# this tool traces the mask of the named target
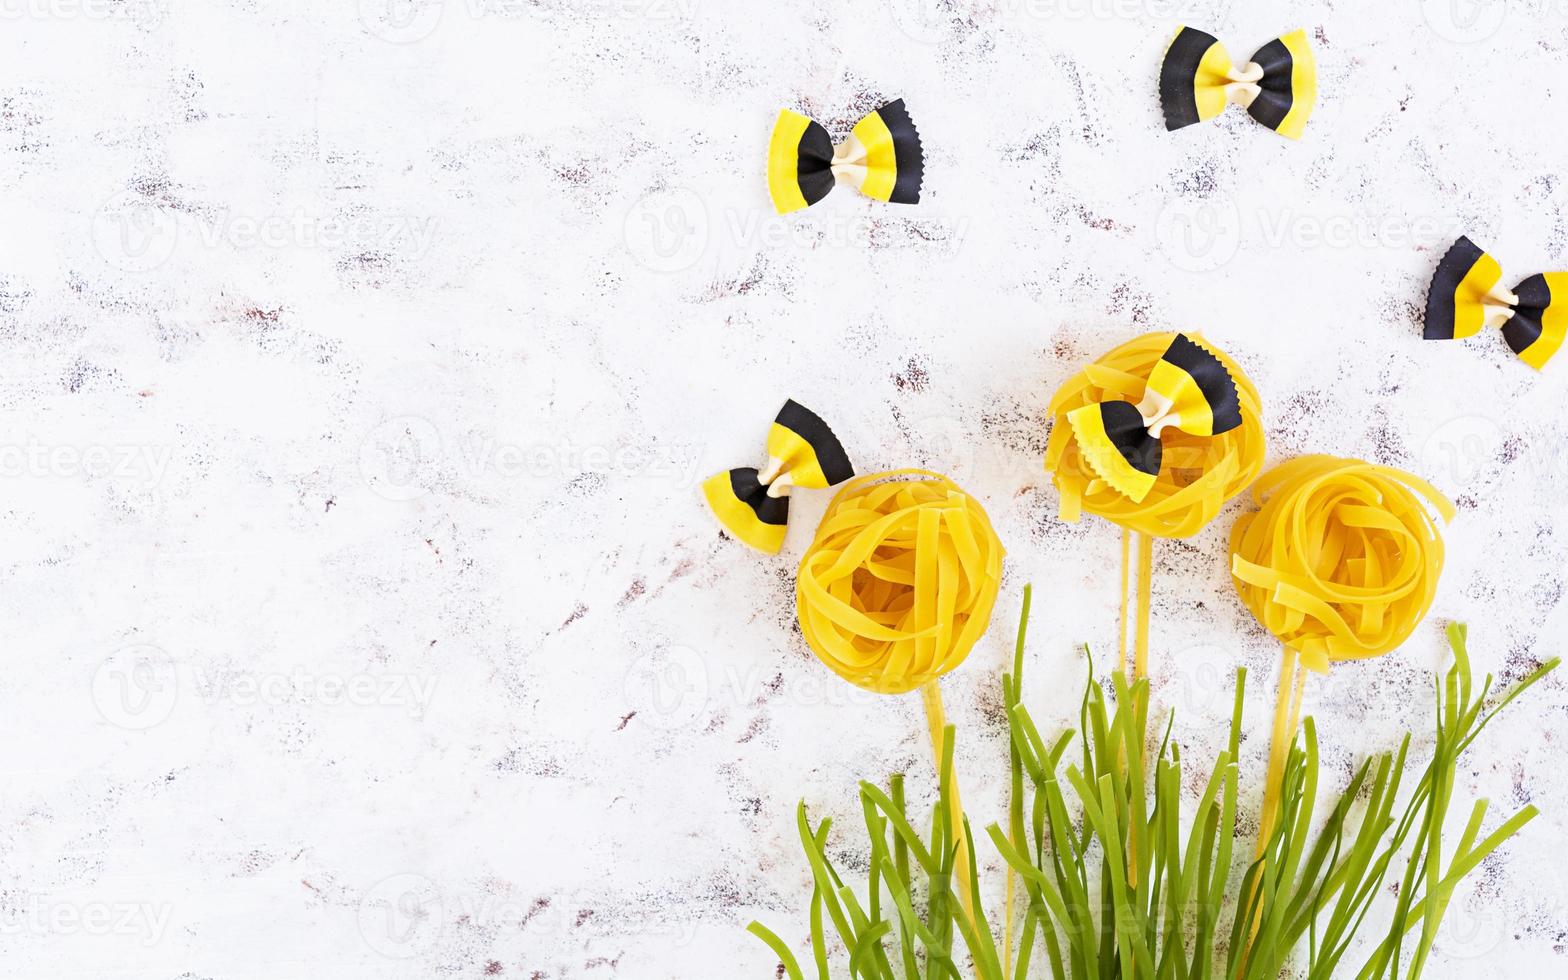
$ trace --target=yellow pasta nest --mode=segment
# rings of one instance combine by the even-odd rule
[[[1281,464],[1262,477],[1252,492],[1261,509],[1238,518],[1230,537],[1233,579],[1244,604],[1284,645],[1299,652],[1303,666],[1325,672],[1330,661],[1374,657],[1394,649],[1405,640],[1430,608],[1443,565],[1444,551],[1440,530],[1429,509],[1435,509],[1446,523],[1455,515],[1452,503],[1423,480],[1397,469],[1323,455],[1309,455]]]
[[[847,483],[834,497],[800,566],[797,582],[797,611],[805,639],[817,657],[843,678],[868,690],[890,694],[908,692],[960,665],[987,627],[999,588],[1003,547],[980,504],[945,476],[915,468],[862,476]]]
[[[1171,332],[1148,333],[1110,351],[1065,382],[1052,397],[1049,407],[1054,419],[1044,464],[1060,494],[1060,517],[1075,522],[1083,511],[1094,514],[1132,531],[1156,537],[1189,537],[1203,528],[1229,499],[1247,487],[1261,471],[1266,451],[1257,389],[1228,356],[1189,331],[1224,364],[1236,386],[1242,425],[1216,436],[1196,436],[1168,427],[1162,435],[1162,465],[1154,485],[1141,502],[1135,502],[1103,481],[1082,457],[1065,416],[1074,409],[1118,398],[1137,404],[1150,375],[1177,335]]]

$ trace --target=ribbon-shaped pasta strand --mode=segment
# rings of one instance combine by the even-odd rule
[[[1209,33],[1183,26],[1173,36],[1162,64],[1159,93],[1168,132],[1216,117],[1232,102],[1242,105],[1254,119],[1287,138],[1300,139],[1317,97],[1317,76],[1313,53],[1304,30],[1293,31],[1262,46],[1247,65],[1237,68],[1221,43]]]
[[[945,476],[915,468],[861,476],[845,485],[834,497],[797,575],[797,613],[805,640],[815,655],[839,676],[861,688],[895,695],[920,688],[938,768],[943,757],[945,722],[938,678],[963,662],[988,625],[999,589],[1004,549],[980,504]],[[973,923],[969,865],[956,778],[950,792],[952,825],[958,847],[955,867],[961,903]]]
[[[842,678],[869,690],[887,694],[908,693],[960,665],[987,627],[1000,584],[1003,547],[980,504],[945,476],[915,468],[863,476],[850,482],[836,494],[798,571],[797,608],[804,638],[817,657]]]
[[[863,117],[842,144],[835,148],[825,128],[804,115],[785,108],[780,111],[770,141],[767,171],[770,196],[779,214],[801,210],[823,199],[838,181],[853,184],[868,196],[884,202],[918,204],[923,176],[923,150],[918,132],[900,98]]]
[[[1397,469],[1323,455],[1308,455],[1285,462],[1261,477],[1252,493],[1259,510],[1239,517],[1231,532],[1232,574],[1242,601],[1264,627],[1300,656],[1302,667],[1324,674],[1332,661],[1376,657],[1400,646],[1429,610],[1444,561],[1443,542],[1432,509],[1448,522],[1455,515],[1453,505],[1429,483]]]
[[[1265,452],[1258,393],[1233,360],[1195,335],[1167,333],[1145,334],[1107,353],[1063,384],[1051,398],[1052,425],[1044,464],[1060,494],[1060,517],[1076,522],[1085,509],[1122,526],[1119,670],[1133,682],[1148,676],[1153,538],[1191,536],[1208,523],[1230,497],[1244,489],[1261,469]],[[1139,540],[1132,670],[1128,672],[1128,585],[1134,532]],[[1136,819],[1128,847],[1133,854],[1139,845]]]
[[[1443,566],[1444,550],[1440,529],[1431,512],[1450,522],[1455,512],[1451,501],[1425,481],[1397,469],[1323,455],[1308,455],[1291,460],[1262,475],[1252,494],[1261,509],[1239,517],[1230,535],[1233,580],[1244,605],[1283,644],[1284,654],[1258,848],[1260,855],[1273,827],[1280,783],[1299,719],[1305,670],[1326,674],[1331,662],[1380,656],[1402,644],[1429,611]]]
[[[1044,464],[1060,494],[1059,517],[1075,523],[1085,511],[1105,518],[1122,527],[1121,670],[1127,673],[1127,589],[1131,560],[1130,534],[1139,536],[1136,617],[1131,678],[1146,677],[1152,580],[1152,537],[1189,537],[1203,528],[1229,499],[1249,485],[1262,469],[1265,451],[1259,393],[1235,362],[1195,333],[1158,332],[1142,335],[1108,352],[1063,383],[1053,395],[1048,408],[1053,418]],[[1131,468],[1117,449],[1107,449],[1094,430],[1095,411],[1103,418],[1105,403],[1120,402],[1133,406],[1141,404],[1153,387],[1158,398],[1186,404],[1205,390],[1195,377],[1190,385],[1181,379],[1182,370],[1165,359],[1171,351],[1186,346],[1177,343],[1182,339],[1219,365],[1231,391],[1214,399],[1220,410],[1209,409],[1211,417],[1228,419],[1233,410],[1241,423],[1210,435],[1195,434],[1175,425],[1163,426],[1158,438],[1160,466],[1137,500],[1103,475],[1120,462]],[[1143,432],[1143,412],[1134,410],[1140,421],[1131,434]]]
[[[1511,291],[1501,286],[1502,272],[1499,262],[1463,235],[1442,257],[1431,281],[1426,305],[1423,336],[1430,341],[1472,337],[1488,326],[1500,327],[1507,344],[1522,361],[1539,371],[1562,346],[1568,326],[1568,271],[1532,275],[1521,282]]]

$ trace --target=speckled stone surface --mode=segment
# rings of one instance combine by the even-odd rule
[[[827,497],[802,493],[783,555],[763,558],[719,534],[696,490],[708,472],[758,462],[768,419],[792,395],[828,418],[863,471],[915,464],[944,470],[983,500],[1010,551],[996,627],[945,685],[970,812],[982,824],[1001,814],[1005,749],[997,686],[1024,582],[1037,589],[1027,699],[1052,729],[1071,716],[1089,643],[1108,654],[1115,641],[1118,533],[1101,520],[1064,525],[1042,467],[1048,394],[1087,359],[1146,329],[1197,329],[1235,356],[1263,392],[1271,461],[1316,450],[1420,471],[1459,504],[1437,610],[1402,651],[1315,682],[1309,695],[1333,778],[1410,727],[1424,749],[1444,620],[1467,619],[1478,668],[1515,678],[1563,648],[1568,357],[1538,375],[1515,361],[1496,332],[1448,345],[1419,340],[1425,287],[1439,255],[1461,231],[1492,250],[1513,280],[1568,264],[1562,120],[1568,88],[1568,10],[1555,3],[1449,0],[1380,4],[1130,0],[820,2],[572,0],[19,0],[0,4],[0,616],[8,632],[0,697],[0,956],[5,976],[121,978],[773,978],[776,960],[742,929],[755,916],[803,944],[809,880],[793,829],[796,801],[853,827],[856,780],[906,770],[917,805],[932,796],[918,701],[850,690],[811,660],[793,620],[793,570]],[[1543,814],[1458,890],[1427,977],[1548,977],[1568,970],[1566,689],[1552,678],[1485,735],[1461,766],[1456,793],[1493,800],[1489,827],[1528,802]],[[1200,536],[1158,547],[1153,691],[1192,758],[1219,746],[1237,664],[1251,671],[1243,766],[1262,772],[1277,650],[1237,602],[1224,568],[1234,503]],[[1172,135],[1163,129],[1154,84],[1166,39],[1182,21],[1217,33],[1238,59],[1286,29],[1305,26],[1320,60],[1321,103],[1299,145],[1268,132],[1239,111]],[[842,187],[803,215],[773,216],[762,176],[767,135],[781,105],[807,112],[835,134],[894,97],[905,98],[927,148],[924,198],[916,208],[875,204]],[[831,845],[849,868],[862,859],[847,829]]]

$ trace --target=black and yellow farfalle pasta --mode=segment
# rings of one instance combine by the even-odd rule
[[[1048,411],[1052,418],[1044,463],[1060,495],[1059,516],[1064,522],[1077,522],[1084,512],[1102,517],[1122,528],[1119,664],[1134,680],[1147,675],[1155,538],[1188,538],[1203,530],[1227,502],[1253,482],[1262,469],[1266,452],[1260,393],[1233,359],[1198,335],[1161,331],[1141,335],[1106,352],[1061,384],[1049,401]],[[1184,338],[1218,360],[1235,387],[1241,424],[1208,436],[1194,435],[1167,425],[1160,439],[1161,467],[1144,497],[1136,501],[1105,479],[1089,457],[1109,457],[1101,468],[1116,467],[1119,450],[1103,441],[1093,449],[1080,440],[1070,416],[1082,409],[1091,410],[1080,418],[1092,435],[1096,423],[1104,429],[1102,403],[1121,401],[1135,406],[1142,401],[1157,376],[1167,376],[1166,355]],[[1129,634],[1129,582],[1132,576],[1134,542],[1137,546],[1135,622]],[[1227,406],[1209,414],[1222,419],[1231,414]],[[1171,383],[1163,379],[1153,386],[1167,391]]]
[[[1499,262],[1463,235],[1440,260],[1429,289],[1424,324],[1424,338],[1430,340],[1460,339],[1474,336],[1487,326],[1499,326],[1508,345],[1522,361],[1539,370],[1558,352],[1568,331],[1568,273],[1556,272],[1533,275],[1519,283],[1512,291],[1501,287],[1502,271]]]
[[[1255,120],[1288,138],[1299,139],[1313,110],[1318,92],[1315,60],[1304,30],[1296,30],[1262,46],[1246,66],[1237,67],[1219,41],[1208,33],[1184,26],[1178,29],[1167,50],[1162,67],[1159,91],[1167,129],[1174,130],[1216,117],[1232,102],[1242,105]]]
[[[923,149],[916,129],[900,98],[861,118],[845,141],[835,148],[825,128],[807,117],[787,109],[780,111],[770,142],[767,172],[770,196],[778,213],[783,214],[803,209],[822,200],[839,180],[856,185],[865,195],[885,202],[913,204],[919,201],[923,174]]]
[[[1184,334],[1177,334],[1152,370],[1137,404],[1117,399],[1094,402],[1068,412],[1066,417],[1084,462],[1111,487],[1134,502],[1141,502],[1152,490],[1160,474],[1164,456],[1161,435],[1168,426],[1193,436],[1209,437],[1228,432],[1242,424],[1237,387],[1228,369],[1214,353]]]
[[[768,462],[762,470],[750,467],[738,468],[714,475],[703,483],[703,493],[710,507],[724,528],[744,543],[767,553],[777,553],[783,545],[788,515],[788,495],[792,487],[825,488],[839,484],[855,475],[840,441],[820,417],[791,399],[787,401],[772,425],[767,440]]]
[[[802,635],[816,657],[842,678],[865,689],[890,695],[920,689],[936,766],[950,780],[947,792],[957,851],[953,870],[965,921],[972,927],[976,917],[966,837],[956,776],[942,764],[951,749],[938,678],[960,665],[987,629],[999,589],[1004,549],[980,503],[942,474],[909,468],[855,478],[839,441],[820,418],[792,400],[786,403],[768,434],[769,463],[764,470],[736,469],[712,477],[704,483],[705,498],[723,525],[739,539],[765,552],[778,552],[783,542],[790,486],[827,487],[850,479],[832,499],[797,572],[797,613]]]

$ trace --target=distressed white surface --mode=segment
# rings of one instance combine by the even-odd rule
[[[17,0],[0,4],[0,405],[5,683],[0,685],[0,952],[7,977],[772,977],[773,958],[741,928],[755,915],[800,942],[809,887],[792,824],[797,799],[851,827],[857,778],[929,773],[916,702],[850,691],[811,661],[793,624],[792,571],[825,498],[802,494],[784,556],[764,559],[719,535],[695,492],[705,473],[756,461],[770,414],[792,394],[831,420],[862,470],[917,464],[946,470],[983,499],[1011,552],[997,628],[944,688],[960,732],[966,802],[979,823],[1000,814],[998,683],[1023,582],[1038,590],[1029,698],[1052,725],[1067,719],[1083,668],[1076,642],[1114,642],[1117,532],[1101,521],[1062,526],[1040,467],[1048,393],[1085,360],[1144,329],[1197,328],[1237,357],[1263,391],[1272,459],[1321,450],[1419,470],[1461,503],[1436,615],[1402,651],[1317,684],[1311,698],[1335,768],[1427,725],[1443,618],[1468,619],[1479,667],[1515,676],[1562,648],[1568,362],[1534,375],[1491,333],[1461,344],[1422,343],[1418,316],[1435,259],[1460,230],[1491,248],[1513,279],[1568,263],[1560,126],[1568,85],[1568,11],[1555,2],[1229,3],[1224,0],[792,4],[706,0],[273,2],[269,0]],[[1532,800],[1544,814],[1460,891],[1428,977],[1523,977],[1565,970],[1568,694],[1552,679],[1474,747],[1458,789],[1507,813]],[[1276,650],[1236,602],[1223,566],[1232,508],[1194,541],[1160,546],[1155,690],[1196,758],[1216,749],[1235,664],[1252,671],[1246,764],[1261,772]],[[1323,96],[1302,144],[1288,144],[1234,109],[1218,122],[1165,134],[1153,91],[1159,56],[1179,20],[1212,30],[1239,56],[1298,24],[1314,34]],[[842,188],[805,214],[776,218],[764,198],[763,149],[776,109],[793,105],[840,133],[883,99],[904,96],[927,147],[925,198],[915,209],[876,205]]]

